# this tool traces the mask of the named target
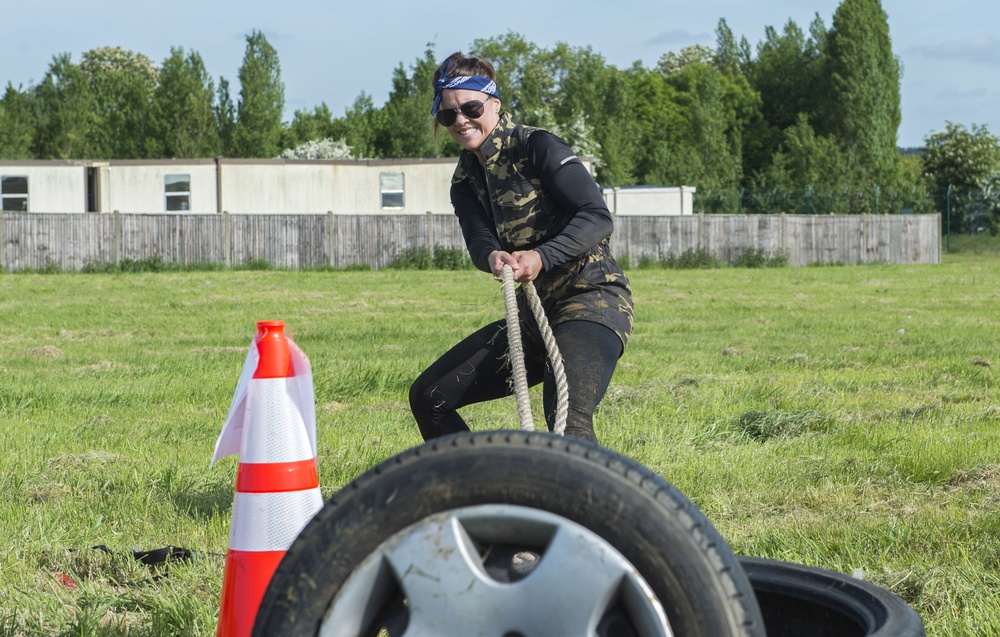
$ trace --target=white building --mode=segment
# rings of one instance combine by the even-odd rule
[[[133,160],[0,161],[0,202],[3,210],[49,213],[119,212],[126,213],[190,212],[194,213],[325,214],[403,214],[448,213],[452,211],[449,193],[456,157],[418,159],[355,160],[231,159]],[[674,215],[691,214],[693,187],[666,188],[632,187],[602,189],[612,213],[638,215]],[[584,164],[593,172],[594,158],[583,158]]]
[[[626,187],[603,188],[602,192],[609,209],[613,214],[630,215],[663,216],[688,215],[693,214],[693,198],[696,188],[692,186],[665,187],[641,186]]]

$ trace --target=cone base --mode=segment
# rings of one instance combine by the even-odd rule
[[[253,552],[229,550],[226,559],[217,637],[249,637],[251,633],[258,609],[264,593],[269,582],[286,551],[275,551]]]

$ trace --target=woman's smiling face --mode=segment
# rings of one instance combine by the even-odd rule
[[[477,118],[469,118],[459,110],[455,122],[446,128],[450,135],[461,147],[475,153],[499,122],[499,113],[501,105],[499,100],[479,91],[463,89],[445,89],[442,93],[440,108],[450,108],[459,109],[461,104],[471,101],[484,102],[483,109],[483,115]]]

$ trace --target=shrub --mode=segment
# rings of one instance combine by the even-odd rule
[[[720,267],[720,262],[710,253],[703,249],[688,249],[679,256],[669,255],[660,259],[660,263],[663,267],[671,269],[710,269]]]
[[[429,249],[425,247],[414,247],[401,250],[389,266],[393,269],[411,269],[424,270],[431,269],[433,259]]]
[[[788,265],[788,258],[784,253],[768,254],[765,250],[757,248],[749,248],[739,252],[731,264],[733,267],[757,268],[761,268],[784,267]]]
[[[436,246],[433,256],[433,264],[436,269],[447,270],[466,270],[474,267],[466,249]]]
[[[130,258],[123,259],[118,265],[118,271],[131,273],[154,272],[159,272],[164,271],[166,267],[162,259],[158,254],[144,259],[135,260]]]
[[[59,263],[47,259],[44,265],[38,268],[28,267],[15,270],[11,269],[11,273],[36,274],[57,274],[64,271],[62,267]]]
[[[399,252],[389,266],[394,269],[406,269],[427,270],[431,269],[448,270],[457,270],[470,269],[474,267],[470,258],[464,249],[440,246],[436,246],[432,254],[427,247],[417,247],[407,248]]]
[[[638,266],[641,269],[650,269],[658,265],[658,262],[652,257],[648,255],[644,255],[639,259]]]
[[[171,264],[171,270],[190,272],[199,272],[222,271],[226,269],[225,264],[221,263],[206,261],[197,261],[184,264]]]
[[[346,144],[344,139],[335,140],[331,138],[309,140],[293,148],[286,149],[280,154],[279,158],[294,159],[348,159],[352,157],[352,148]]]
[[[254,259],[246,261],[243,265],[234,267],[235,270],[265,271],[274,269],[272,265],[267,261],[263,259]]]

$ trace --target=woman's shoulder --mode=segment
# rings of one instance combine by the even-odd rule
[[[524,135],[524,143],[529,152],[545,154],[550,151],[555,151],[560,152],[566,150],[571,150],[569,144],[556,134],[546,129],[540,128],[533,128]]]
[[[474,155],[468,151],[464,150],[459,156],[455,170],[452,177],[452,184],[456,184],[465,181],[469,178],[477,163]]]
[[[531,164],[538,168],[557,169],[573,161],[579,161],[577,154],[561,137],[545,129],[538,128],[525,138],[524,148],[526,156]]]

